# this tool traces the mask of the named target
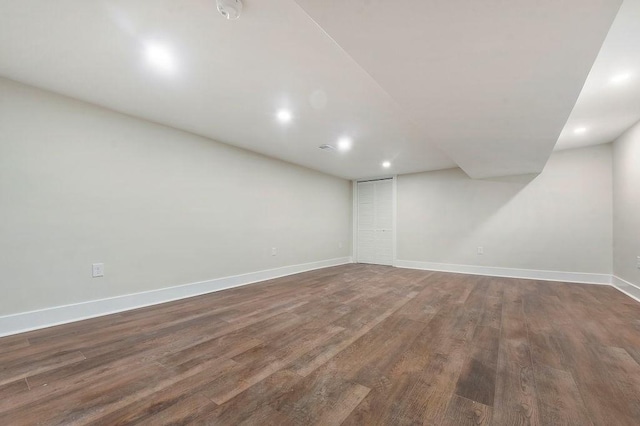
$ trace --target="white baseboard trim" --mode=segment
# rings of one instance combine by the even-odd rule
[[[536,270],[494,267],[467,265],[448,264],[417,261],[397,260],[394,265],[401,268],[417,269],[435,271],[489,276],[515,278],[567,282],[588,284],[611,285],[611,275],[607,274],[603,274],[572,272]]]
[[[637,285],[623,279],[614,275],[612,281],[612,286],[620,291],[626,295],[634,299],[640,303],[640,285]]]
[[[0,337],[106,315],[200,295],[290,275],[328,267],[352,263],[352,257],[339,258],[283,267],[210,280],[143,292],[61,306],[4,316],[0,317]]]

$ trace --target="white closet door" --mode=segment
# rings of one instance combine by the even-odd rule
[[[363,182],[358,182],[358,219],[357,252],[357,262],[386,265],[393,265],[393,183],[391,179],[377,181]]]
[[[376,263],[375,248],[375,242],[376,238],[375,231],[375,190],[373,182],[360,182],[358,185],[358,222],[357,245],[357,261],[361,263]]]

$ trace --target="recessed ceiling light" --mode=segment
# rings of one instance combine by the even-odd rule
[[[292,119],[292,114],[289,110],[283,109],[282,109],[277,112],[277,117],[279,121],[283,123],[287,123],[291,121]]]
[[[148,62],[161,72],[170,73],[175,70],[175,60],[170,50],[164,45],[156,43],[148,43],[145,48],[145,55]]]
[[[577,127],[579,128],[575,128],[574,131],[575,134],[582,134],[586,132],[587,130],[587,128],[585,127]]]
[[[338,149],[341,151],[347,151],[351,149],[352,143],[351,139],[347,137],[343,137],[339,139],[338,144]]]
[[[622,83],[626,81],[631,77],[630,73],[622,73],[616,75],[611,78],[610,82],[614,84],[618,84]]]
[[[384,161],[382,164],[382,167],[387,168],[389,168],[391,165],[392,164],[388,161]]]

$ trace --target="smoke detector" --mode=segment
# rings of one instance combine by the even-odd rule
[[[220,13],[228,20],[234,20],[239,18],[242,11],[243,5],[241,0],[216,0],[217,8]]]

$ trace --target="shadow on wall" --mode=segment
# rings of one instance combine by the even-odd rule
[[[481,210],[484,214],[475,221],[475,226],[468,236],[453,247],[451,254],[453,258],[458,258],[464,253],[469,251],[469,247],[481,247],[490,241],[487,237],[491,235],[498,236],[502,238],[500,251],[507,250],[517,252],[528,251],[523,255],[536,256],[535,249],[526,249],[521,246],[515,247],[510,247],[509,236],[521,232],[527,227],[522,225],[539,223],[539,213],[534,199],[526,195],[530,186],[534,186],[541,174],[526,174],[522,175],[488,178],[474,181],[481,185],[480,181],[486,182],[488,189],[493,195],[490,203],[485,199],[474,197],[471,201],[470,209],[475,213],[479,206],[483,206]],[[497,265],[494,257],[490,255],[496,252],[495,244],[490,244],[487,248],[487,255],[477,255],[476,264],[491,266],[511,266],[509,265]]]
[[[486,233],[509,224],[510,220],[501,213],[506,210],[508,205],[537,178],[540,174],[529,174],[479,179],[473,179],[460,170],[454,182],[465,196],[461,201],[465,206],[459,206],[461,218],[459,222],[465,230],[444,255],[451,259],[451,263],[459,263],[459,259],[469,254],[470,248],[483,247],[487,238],[483,237]],[[476,263],[493,265],[488,256],[480,255],[475,250]],[[534,217],[526,217],[520,216],[520,220],[535,220]],[[451,188],[454,194],[457,189]],[[508,232],[516,232],[515,228]],[[486,249],[492,250],[491,246]],[[527,211],[532,212],[533,208]]]
[[[561,271],[606,273],[610,270],[612,207],[610,202],[611,196],[611,146],[600,146],[554,153],[542,173],[483,179],[470,179],[460,168],[398,176],[398,259],[449,264],[488,266]],[[483,247],[482,254],[478,254],[478,247]]]

